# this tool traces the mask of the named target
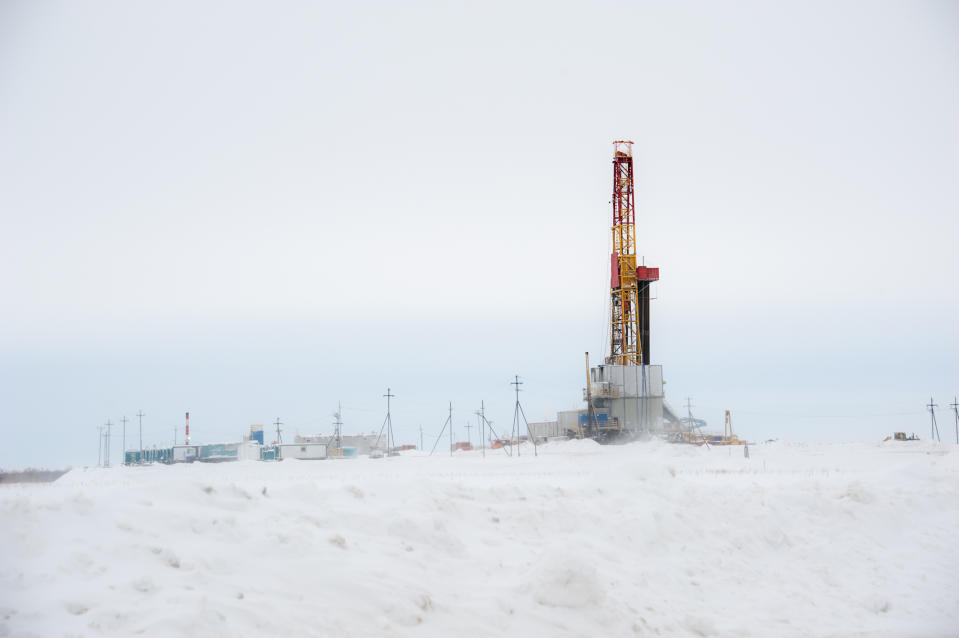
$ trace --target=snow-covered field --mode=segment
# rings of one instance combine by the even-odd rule
[[[710,449],[649,443],[604,448],[586,440],[541,447],[539,457],[506,458],[501,451],[428,457],[416,452],[399,458],[74,470],[51,485],[0,486],[0,635],[341,636],[819,636],[959,636],[959,447],[922,442],[817,446],[780,443],[752,446],[746,460],[741,447]]]

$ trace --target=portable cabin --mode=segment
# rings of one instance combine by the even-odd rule
[[[326,444],[320,443],[293,443],[291,444],[281,444],[277,445],[280,460],[290,459],[311,460],[319,460],[327,458],[327,448]]]

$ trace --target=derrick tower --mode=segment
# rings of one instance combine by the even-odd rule
[[[612,212],[611,297],[611,309],[610,352],[606,363],[614,365],[642,365],[650,363],[649,294],[650,283],[659,279],[659,269],[637,264],[637,252],[632,141],[614,141]]]

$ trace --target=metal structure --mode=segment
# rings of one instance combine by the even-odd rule
[[[332,440],[332,446],[334,451],[338,451],[339,454],[342,454],[342,426],[343,424],[341,418],[341,403],[338,401],[338,408],[334,415],[334,432]]]
[[[941,442],[935,414],[935,408],[939,406],[933,402],[932,396],[930,399],[930,403],[926,405],[931,415],[931,433],[930,440],[934,440]]]
[[[606,364],[619,365],[641,365],[650,363],[649,292],[650,282],[659,280],[659,269],[637,264],[637,244],[634,175],[632,149],[633,141],[614,141],[612,212],[612,251],[611,258],[610,351]]]
[[[279,445],[283,443],[282,438],[282,434],[281,425],[283,425],[278,416],[276,420],[273,424],[275,426],[276,436],[276,444]]]
[[[956,443],[959,444],[959,398],[954,397],[954,402],[950,406],[954,412],[955,420],[955,427]]]
[[[386,456],[398,456],[399,452],[396,449],[395,441],[393,434],[391,415],[391,399],[396,396],[391,393],[391,389],[389,387],[386,394],[382,396],[387,399],[387,413],[380,431],[376,438],[376,442],[374,446],[375,451],[379,449],[379,442],[385,430],[386,433]]]
[[[139,409],[137,415],[139,423],[139,449],[142,457],[143,450],[142,433],[142,419],[145,415],[142,411],[142,409]]]
[[[452,402],[449,403],[449,414],[438,436],[430,453],[431,457],[435,451],[440,439],[441,439],[448,426],[450,428],[449,437],[450,453],[451,457],[453,453],[453,442],[452,419]]]
[[[129,420],[124,416],[120,419],[123,427],[122,432],[122,450],[125,455],[126,449],[126,443],[125,434],[126,424]],[[124,459],[123,464],[126,464]]]
[[[520,381],[518,375],[514,375],[514,380],[509,383],[514,386],[516,398],[515,401],[513,426],[512,431],[512,440],[515,447],[517,457],[520,457],[520,449],[522,441],[522,432],[520,426],[520,417],[522,417],[523,423],[526,427],[526,435],[533,444],[534,448],[534,456],[538,456],[538,445],[535,438],[532,434],[527,418],[519,400],[520,387],[524,382]]]
[[[110,450],[112,421],[108,420],[105,425],[105,438],[104,467],[110,467]]]

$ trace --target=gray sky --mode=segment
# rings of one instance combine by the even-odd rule
[[[484,399],[498,428],[512,421],[511,374],[525,377],[524,405],[531,420],[580,405],[585,349],[598,360],[605,349],[612,140],[635,140],[640,252],[663,272],[653,309],[653,358],[664,366],[668,398],[676,407],[691,395],[697,415],[720,427],[727,407],[742,435],[828,441],[880,438],[897,428],[929,434],[922,405],[932,394],[944,408],[959,391],[956,281],[959,273],[959,10],[955,3],[386,3],[6,2],[0,3],[0,294],[0,467],[95,464],[97,425],[145,410],[144,443],[168,443],[187,409],[198,440],[235,440],[253,424],[283,419],[287,433],[328,431],[337,400],[342,398],[347,431],[376,430],[383,420],[385,387],[393,387],[398,440],[413,442],[440,429],[452,399],[459,440],[468,418]],[[951,414],[942,411],[939,423],[953,441]]]

